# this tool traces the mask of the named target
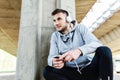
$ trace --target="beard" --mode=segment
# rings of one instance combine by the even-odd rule
[[[65,26],[60,30],[59,31],[60,33],[64,33],[67,29],[67,26]]]

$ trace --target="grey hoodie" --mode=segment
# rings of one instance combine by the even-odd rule
[[[70,62],[66,62],[65,65],[65,66],[72,67],[76,67],[76,64],[73,62],[76,62],[79,67],[84,67],[90,64],[94,56],[94,53],[97,48],[101,46],[102,46],[102,44],[88,29],[88,28],[81,24],[75,24],[73,29],[71,30],[66,34],[64,34],[64,35],[57,31],[54,32],[51,37],[50,45],[50,49],[48,59],[48,65],[51,66],[52,66],[52,61],[53,57],[58,56],[56,55],[61,55],[70,50],[75,49],[77,48],[81,50],[83,54],[82,56],[78,57],[79,58],[75,60]]]

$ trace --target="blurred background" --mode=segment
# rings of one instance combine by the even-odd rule
[[[92,31],[95,34],[97,38],[103,42],[103,44],[109,47],[111,47],[110,48],[112,52],[114,65],[114,80],[119,80],[120,78],[120,34],[120,1],[118,0],[75,0],[75,11],[76,9],[75,15],[78,22],[79,23],[81,23],[87,26],[91,32]],[[21,7],[22,1],[20,0],[0,0],[0,80],[15,80],[16,68],[17,57],[18,47],[18,41],[19,33],[20,21]]]

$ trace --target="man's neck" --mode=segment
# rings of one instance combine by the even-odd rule
[[[69,23],[66,30],[61,34],[67,34],[73,27],[74,26],[70,23]]]

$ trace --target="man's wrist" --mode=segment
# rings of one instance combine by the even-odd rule
[[[77,49],[80,55],[78,56],[82,56],[84,54],[82,52],[79,48]]]

